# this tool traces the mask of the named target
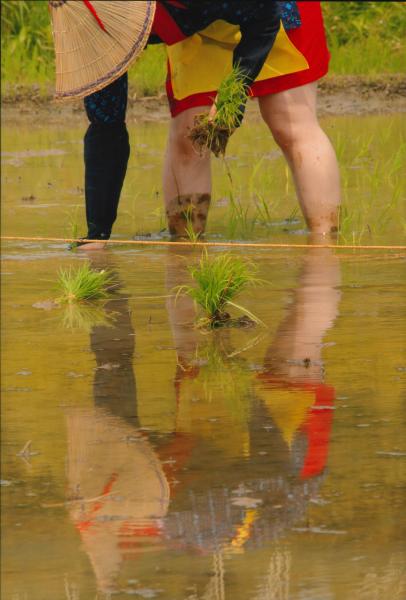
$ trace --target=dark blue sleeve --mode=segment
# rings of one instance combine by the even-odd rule
[[[233,66],[238,65],[245,75],[247,85],[251,85],[259,74],[274,43],[278,32],[280,28],[280,9],[279,2],[271,2],[268,0],[265,2],[259,2],[255,3],[255,9],[245,20],[240,23],[241,36],[241,40],[234,50],[233,59]]]

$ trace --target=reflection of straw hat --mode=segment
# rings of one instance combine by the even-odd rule
[[[152,25],[155,9],[155,0],[49,0],[53,29],[56,57],[56,99],[75,99],[84,97],[103,88],[124,73],[145,47]]]

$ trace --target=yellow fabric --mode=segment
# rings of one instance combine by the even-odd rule
[[[226,74],[231,71],[233,50],[241,38],[240,27],[218,20],[199,33],[189,37],[182,41],[167,47],[174,97],[179,100],[194,94],[218,89],[221,81]],[[255,81],[259,81],[308,69],[309,65],[302,53],[298,51],[290,40],[283,27],[281,26],[273,47],[262,70]]]
[[[284,440],[290,446],[296,432],[305,421],[310,407],[314,404],[315,399],[313,391],[301,390],[295,390],[272,388],[259,383],[255,387],[255,392],[267,407],[270,415],[281,432]]]

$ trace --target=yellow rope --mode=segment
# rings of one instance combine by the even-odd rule
[[[0,236],[1,241],[9,241],[60,242],[69,243],[78,242],[95,243],[118,244],[126,244],[142,246],[181,246],[214,247],[273,248],[323,248],[340,249],[397,250],[406,250],[406,245],[353,245],[331,244],[301,244],[254,242],[210,242],[177,241],[163,240],[91,240],[68,238],[38,237],[4,236]]]

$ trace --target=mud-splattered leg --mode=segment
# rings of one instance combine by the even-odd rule
[[[207,217],[211,199],[210,194],[190,194],[177,196],[170,201],[166,203],[166,212],[168,223],[168,227],[169,231],[172,236],[184,236],[188,235],[188,229],[191,225],[194,233],[200,235],[204,233],[206,225]]]
[[[192,126],[196,115],[207,111],[207,107],[203,106],[186,110],[171,120],[164,170],[163,184],[165,207],[169,230],[172,235],[179,236],[188,235],[186,230],[188,223],[192,225],[194,233],[202,234],[205,230],[211,195],[211,180],[210,155],[208,151],[202,155],[197,153],[188,137],[189,131]]]

